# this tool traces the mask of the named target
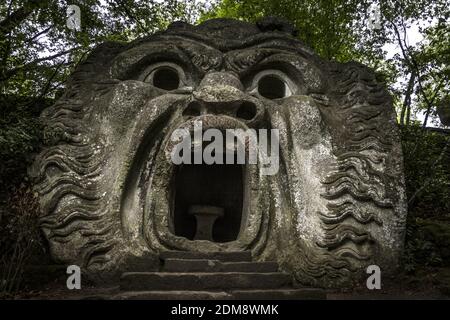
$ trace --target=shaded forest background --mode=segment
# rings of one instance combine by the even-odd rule
[[[437,286],[450,292],[450,272],[445,271],[450,264],[450,131],[444,127],[450,119],[450,0],[408,0],[388,1],[366,0],[229,0],[203,1],[95,0],[73,1],[49,0],[2,0],[0,4],[0,270],[4,272],[0,280],[0,292],[11,294],[26,285],[20,281],[26,266],[45,255],[46,250],[37,227],[38,207],[27,176],[27,168],[45,140],[38,116],[43,109],[53,103],[62,93],[68,76],[95,46],[105,41],[129,41],[165,28],[173,21],[181,20],[196,24],[209,18],[224,17],[255,21],[264,16],[280,16],[293,23],[298,31],[298,38],[313,49],[323,58],[345,62],[354,60],[372,67],[379,80],[385,82],[392,96],[401,128],[405,159],[407,192],[409,208],[406,248],[404,256],[404,272],[411,278],[433,274],[440,279]],[[81,10],[81,30],[70,30],[66,24],[68,5],[77,4]],[[413,28],[423,39],[413,44],[409,38]],[[386,48],[395,48],[395,54],[388,52]]]

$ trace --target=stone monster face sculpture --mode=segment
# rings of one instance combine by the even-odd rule
[[[94,50],[89,57],[73,74],[64,95],[42,114],[46,124],[47,144],[31,169],[40,196],[43,230],[49,242],[52,256],[58,261],[83,266],[87,272],[108,274],[122,269],[130,257],[135,258],[168,250],[203,251],[251,251],[254,260],[274,260],[301,283],[320,286],[338,286],[364,275],[367,265],[376,264],[385,272],[395,270],[402,247],[406,215],[401,152],[394,111],[389,96],[367,68],[356,63],[340,64],[322,60],[293,36],[290,26],[275,19],[266,19],[255,25],[233,20],[215,19],[196,26],[175,22],[167,30],[128,44],[105,43]],[[279,169],[275,175],[264,175],[260,164],[173,165],[166,157],[173,130],[199,120],[208,128],[227,129],[239,128],[277,129],[279,133]],[[224,215],[215,221],[211,240],[195,240],[196,219],[188,210],[198,205],[220,207]]]

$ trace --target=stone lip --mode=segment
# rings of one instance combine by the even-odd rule
[[[250,262],[246,261],[234,262],[226,262],[218,260],[198,259],[175,259],[171,258],[164,261],[163,270],[165,272],[278,272],[278,263],[270,261],[266,262]]]
[[[191,259],[189,260],[198,259],[202,259],[217,260],[229,262],[252,261],[252,256],[250,251],[223,252],[201,252],[179,251],[165,251],[160,253],[160,260],[173,259]]]
[[[174,147],[180,143],[185,136],[181,137],[177,140],[173,140],[172,136],[176,130],[183,130],[185,133],[190,135],[191,141],[191,150],[194,151],[197,147],[201,147],[201,153],[206,145],[203,140],[199,141],[195,140],[195,123],[201,123],[202,136],[207,129],[216,129],[221,131],[225,141],[223,141],[224,153],[234,153],[238,151],[238,143],[229,144],[225,139],[227,130],[232,130],[239,129],[245,131],[249,129],[249,128],[246,124],[239,120],[225,115],[216,115],[208,114],[188,119],[176,127],[167,134],[164,150],[164,153],[167,161],[171,162],[171,155]],[[246,153],[247,151],[248,153],[250,144],[247,138],[244,145]]]

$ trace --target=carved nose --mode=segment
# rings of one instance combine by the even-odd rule
[[[212,72],[205,75],[197,90],[193,92],[193,98],[183,112],[184,116],[197,116],[205,114],[222,114],[243,119],[247,121],[251,120],[257,116],[258,108],[249,96],[244,92],[244,88],[240,80],[233,73],[225,72]]]
[[[240,80],[234,73],[230,72],[210,72],[205,75],[200,84],[198,90],[202,91],[201,90],[205,88],[218,86],[226,86],[231,87],[238,90],[242,92],[244,88]]]

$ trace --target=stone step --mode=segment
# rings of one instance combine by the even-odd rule
[[[321,289],[311,288],[302,288],[300,289],[294,289],[254,290],[233,290],[229,293],[233,296],[233,299],[242,300],[323,300],[327,298],[325,291]]]
[[[130,291],[118,294],[111,299],[115,300],[227,300],[232,299],[232,295],[223,291],[177,291],[170,290],[166,291]]]
[[[226,252],[201,252],[179,251],[166,251],[160,253],[160,259],[164,260],[169,259],[184,259],[191,260],[198,259],[217,260],[229,262],[237,262],[252,261],[251,251]]]
[[[161,262],[159,258],[156,254],[147,254],[137,257],[127,257],[124,263],[125,267],[123,271],[128,272],[147,272],[158,271],[160,268],[160,264]]]
[[[278,264],[275,262],[225,262],[218,260],[194,259],[173,259],[171,258],[164,261],[163,271],[166,272],[264,272],[278,272]]]
[[[207,290],[246,289],[269,289],[286,287],[292,284],[292,280],[289,274],[279,272],[273,273],[241,273],[237,272],[199,273],[183,273],[161,272],[125,272],[120,279],[120,284],[121,290],[126,291],[177,290],[187,290],[200,291]]]

